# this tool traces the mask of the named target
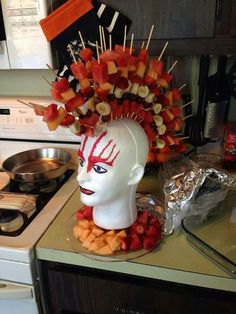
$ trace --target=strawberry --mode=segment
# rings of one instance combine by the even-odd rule
[[[72,115],[68,113],[67,113],[63,120],[61,121],[60,125],[64,126],[68,126],[72,124],[75,120],[75,117]]]
[[[79,209],[76,214],[76,218],[77,220],[81,220],[84,219],[84,215],[82,210],[80,209]]]
[[[89,86],[87,87],[86,87],[80,91],[82,95],[88,98],[91,98],[94,94],[94,88],[90,86]]]
[[[138,214],[137,222],[141,223],[142,224],[147,225],[149,220],[149,212],[146,210],[142,211],[141,210]]]
[[[131,237],[129,247],[130,250],[138,250],[138,249],[142,248],[142,243],[138,235],[136,234],[132,234]]]
[[[106,90],[99,86],[98,86],[95,91],[96,91],[97,96],[101,101],[106,100],[109,92],[109,90]]]
[[[134,224],[131,228],[133,233],[138,234],[136,235],[141,235],[145,233],[145,226],[143,224],[139,223],[134,223]]]
[[[108,81],[110,84],[116,84],[116,83],[119,79],[121,76],[121,71],[116,72],[118,73],[109,74]]]
[[[151,249],[155,248],[157,244],[157,241],[155,237],[150,236],[146,236],[144,239],[143,244],[144,249],[150,250]]]
[[[164,72],[162,73],[162,77],[165,81],[170,82],[173,78],[173,74]]]
[[[161,95],[156,98],[156,102],[160,103],[164,106],[168,106],[169,104],[169,100],[163,95]]]
[[[68,81],[64,76],[63,78],[61,78],[57,81],[53,81],[52,83],[52,87],[55,89],[59,90],[62,94],[62,92],[66,92],[70,87],[70,83]]]
[[[44,122],[53,121],[58,115],[58,113],[57,104],[51,103],[53,104],[48,105],[46,109],[44,110],[43,119]]]
[[[150,88],[151,92],[152,93],[156,95],[154,96],[158,97],[160,94],[160,88],[156,85],[155,85]]]
[[[123,77],[119,78],[120,79],[116,82],[116,86],[122,89],[124,89],[128,88],[129,85],[128,80],[127,78]]]
[[[177,88],[173,88],[172,91],[173,95],[173,99],[174,101],[179,100],[180,100],[181,97],[180,92]]]
[[[92,218],[93,211],[93,207],[91,206],[84,206],[82,210],[83,210],[83,214],[85,219],[91,220]]]
[[[155,224],[160,224],[158,218],[156,217],[150,217],[149,223],[150,225]]]
[[[146,232],[147,235],[150,236],[154,237],[158,239],[160,238],[160,233],[161,235],[159,225],[153,225],[155,224],[148,226],[148,228]]]
[[[130,241],[130,237],[123,237],[125,238],[121,238],[120,249],[123,251],[127,251],[129,249]]]

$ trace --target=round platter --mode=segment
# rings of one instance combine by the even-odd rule
[[[136,258],[140,257],[150,252],[158,247],[162,241],[164,237],[164,221],[165,223],[164,207],[162,203],[158,201],[155,197],[149,194],[138,193],[136,198],[138,211],[143,211],[144,209],[149,211],[151,215],[157,217],[162,227],[162,231],[161,238],[157,242],[155,247],[151,249],[147,250],[142,248],[138,250],[131,250],[121,251],[115,252],[109,255],[104,255],[96,254],[96,252],[91,252],[82,246],[82,244],[79,239],[76,238],[73,233],[73,228],[77,225],[76,212],[70,217],[67,228],[67,239],[73,251],[94,260],[105,261],[123,261],[132,260]]]

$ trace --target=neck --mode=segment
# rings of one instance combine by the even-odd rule
[[[93,218],[96,225],[102,228],[110,230],[113,229],[123,229],[128,227],[133,224],[137,217],[136,196],[136,186],[131,186],[123,197],[117,199],[104,205],[94,206],[93,211]]]

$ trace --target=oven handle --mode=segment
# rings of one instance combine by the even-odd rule
[[[33,294],[32,287],[29,287],[21,285],[16,285],[9,283],[4,282],[0,282],[0,300],[6,300],[25,299],[31,299],[33,298]]]

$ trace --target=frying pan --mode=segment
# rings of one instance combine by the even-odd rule
[[[40,182],[45,181],[56,178],[63,174],[68,168],[71,159],[71,155],[66,151],[62,149],[58,148],[43,148],[39,149],[35,149],[21,152],[10,157],[5,160],[2,165],[3,170],[9,175],[11,179],[22,182]]]

